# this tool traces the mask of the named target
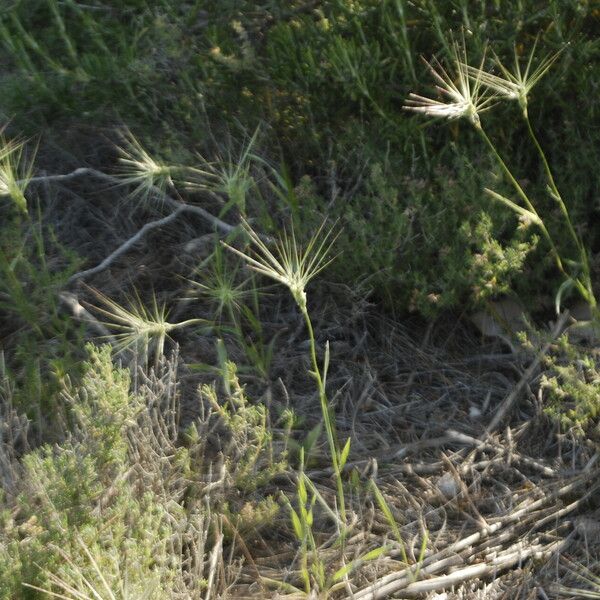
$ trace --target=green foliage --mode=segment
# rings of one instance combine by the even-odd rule
[[[248,277],[231,258],[218,241],[212,254],[196,268],[190,282],[192,286],[191,297],[199,301],[201,308],[208,308],[215,332],[219,338],[219,344],[223,344],[222,340],[233,343],[234,347],[242,351],[245,361],[240,367],[242,373],[248,371],[255,373],[267,381],[269,375],[275,341],[275,337],[268,340],[260,317],[259,298],[262,292],[254,276]],[[221,353],[226,353],[225,345],[220,348]],[[227,361],[226,356],[220,366],[224,367]]]
[[[391,307],[404,307],[428,316],[453,307],[467,296],[476,301],[507,292],[523,273],[527,256],[535,250],[538,239],[532,230],[521,224],[513,233],[498,239],[500,216],[497,208],[485,209],[480,185],[481,179],[474,171],[468,180],[465,171],[474,167],[465,163],[461,183],[454,179],[450,170],[440,168],[434,181],[427,185],[424,180],[412,179],[397,182],[393,168],[373,163],[362,193],[347,205],[333,208],[332,212],[344,221],[336,247],[340,258],[332,263],[331,272],[339,278],[361,280],[364,286],[377,290],[377,294]],[[303,212],[307,217],[301,221],[308,229],[316,225],[310,217],[318,198],[314,183],[306,176],[294,190]],[[453,229],[453,235],[436,237],[433,233]],[[410,204],[402,209],[402,200],[410,197]],[[471,197],[478,197],[476,208],[471,203]]]
[[[527,225],[534,225],[564,280],[560,289],[567,283],[578,290],[583,299],[588,303],[595,319],[597,315],[597,303],[593,286],[588,247],[575,228],[570,212],[556,184],[554,174],[529,118],[529,99],[532,91],[559,56],[559,52],[533,63],[537,38],[525,66],[521,67],[517,49],[514,54],[515,65],[511,71],[496,56],[495,63],[502,77],[484,69],[486,60],[482,59],[479,67],[470,66],[464,40],[461,45],[454,42],[452,52],[452,65],[448,70],[438,62],[428,65],[432,75],[437,84],[437,90],[443,94],[444,100],[411,93],[404,107],[428,117],[452,121],[463,119],[468,122],[484,144],[489,154],[494,160],[515,199],[488,187],[484,190],[489,197],[507,207]],[[553,201],[560,215],[560,221],[554,224],[556,229],[561,224],[560,233],[551,232],[551,217],[538,198],[526,190],[515,176],[512,165],[503,157],[496,144],[488,134],[481,116],[501,99],[518,101],[522,119],[527,129],[532,149],[543,167],[547,194]],[[575,261],[567,253],[569,246],[577,251]]]
[[[193,100],[199,90],[182,101],[177,99],[181,95],[167,91],[170,74],[180,71],[182,63],[190,66],[194,51],[193,45],[182,44],[181,40],[191,38],[182,27],[193,14],[174,3],[170,8],[162,3],[139,1],[116,8],[101,2],[85,5],[72,1],[60,3],[55,0],[34,0],[33,3],[16,2],[1,11],[0,38],[11,59],[13,70],[4,80],[2,87],[6,100],[2,108],[5,113],[13,114],[22,108],[24,95],[37,99],[32,107],[36,120],[52,120],[79,115],[91,120],[111,112],[110,107],[134,120],[153,120],[170,105],[169,115],[182,122],[198,116],[198,106]],[[184,80],[192,74],[189,70],[181,75]],[[185,85],[196,87],[192,80],[187,80]]]
[[[600,369],[596,356],[586,351],[569,342],[568,338],[565,334],[559,340],[554,350],[546,359],[547,372],[542,375],[541,386],[545,393],[546,412],[552,417],[558,420],[565,429],[571,429],[577,433],[582,434],[588,431],[590,426],[597,426],[600,413]]]
[[[287,466],[286,455],[275,456],[271,431],[268,425],[268,416],[265,406],[260,404],[254,405],[250,404],[236,374],[236,366],[228,361],[224,366],[224,386],[227,394],[225,403],[221,404],[213,386],[202,386],[202,395],[217,412],[227,430],[229,440],[220,442],[226,446],[226,470],[232,477],[235,487],[246,492],[251,492],[265,485],[276,475],[283,472]]]
[[[509,284],[522,273],[525,261],[528,255],[535,250],[539,238],[535,235],[528,236],[525,232],[524,239],[514,238],[505,246],[492,236],[493,227],[490,217],[483,212],[473,231],[465,232],[462,226],[460,232],[462,238],[472,243],[472,249],[481,248],[481,252],[470,255],[466,263],[470,269],[465,278],[465,283],[471,282],[474,298],[480,300],[508,293],[511,288]],[[526,232],[527,227],[520,227],[519,231]]]
[[[6,365],[7,374],[15,382],[16,390],[14,401],[17,408],[31,414],[41,411],[47,412],[46,426],[50,429],[53,425],[50,415],[55,414],[58,407],[58,394],[67,375],[76,376],[82,339],[80,325],[67,315],[60,305],[59,292],[75,269],[78,261],[74,255],[63,248],[55,239],[51,232],[45,231],[41,223],[41,219],[21,221],[19,217],[8,217],[0,228],[0,322],[3,332],[2,346],[8,349]],[[44,429],[42,421],[36,424]]]
[[[125,581],[134,589],[145,587],[147,579],[154,580],[157,561],[166,560],[166,549],[159,546],[169,531],[165,511],[151,492],[140,493],[127,481],[128,459],[127,428],[132,425],[132,419],[139,406],[139,400],[129,395],[129,372],[113,369],[109,347],[97,349],[89,344],[87,348],[90,357],[84,366],[84,374],[75,409],[80,421],[71,439],[60,446],[45,446],[25,456],[22,461],[22,476],[17,485],[19,511],[10,515],[6,512],[0,531],[0,597],[13,598],[39,597],[30,589],[23,587],[23,583],[58,591],[52,582],[54,576],[83,591],[78,570],[99,586],[97,569],[86,557],[81,545],[90,551],[96,563],[114,591]],[[156,584],[164,592],[164,585],[172,574],[166,568]]]
[[[136,414],[141,410],[141,399],[130,396],[130,375],[128,371],[115,369],[112,364],[109,345],[98,349],[89,343],[86,347],[89,358],[81,382],[76,390],[72,390],[63,394],[69,398],[69,403],[81,429],[85,431],[89,454],[102,465],[122,465],[126,463],[128,446],[123,434],[134,422]]]
[[[57,241],[52,230],[44,226],[40,209],[36,211],[33,202],[38,198],[27,190],[33,170],[24,142],[6,141],[0,135],[0,192],[2,219],[0,227],[0,325],[2,332],[0,351],[6,349],[3,373],[14,385],[13,401],[17,409],[25,411],[30,415],[46,411],[48,416],[43,422],[39,418],[36,424],[40,430],[50,430],[53,424],[52,415],[57,416],[58,394],[67,373],[76,374],[79,351],[77,345],[81,342],[80,327],[61,310],[59,293],[77,266],[78,259]],[[12,199],[12,205],[5,202],[6,197]]]
[[[210,536],[220,538],[219,528],[211,515],[218,513],[238,536],[270,527],[280,508],[272,496],[261,497],[253,493],[286,468],[285,455],[274,449],[264,407],[250,405],[230,363],[227,370],[228,401],[222,406],[212,388],[203,390],[213,405],[214,413],[190,426],[184,447],[178,443],[178,433],[166,414],[157,413],[164,379],[155,388],[149,379],[139,396],[131,393],[131,372],[113,366],[110,346],[98,347],[89,344],[80,384],[66,391],[67,403],[72,409],[75,422],[70,437],[58,445],[46,445],[25,455],[14,467],[21,475],[0,499],[0,598],[42,598],[44,590],[79,598],[73,590],[104,598],[167,598],[176,593],[195,598],[208,583],[204,569]],[[220,480],[206,483],[209,456],[205,456],[206,445],[218,442],[208,437],[217,419],[224,462]]]
[[[203,185],[225,197],[225,206],[247,211],[248,197],[258,193],[246,154],[227,151],[207,140],[217,120],[227,130],[249,132],[265,121],[263,146],[276,147],[295,183],[308,174],[315,185],[314,209],[345,216],[349,240],[340,244],[339,274],[350,284],[374,275],[373,286],[399,310],[411,307],[427,314],[461,303],[486,282],[468,281],[475,256],[486,254],[485,241],[493,239],[519,256],[505,260],[520,268],[525,250],[507,227],[508,218],[487,207],[480,190],[495,183],[495,173],[486,161],[476,161],[477,173],[447,158],[453,142],[435,128],[425,127],[401,110],[403,101],[425,73],[418,57],[436,52],[441,60],[452,51],[449,33],[464,29],[470,55],[478,62],[488,40],[504,64],[512,65],[513,49],[527,51],[540,31],[546,31],[537,44],[540,55],[565,49],[535,90],[530,115],[551,163],[566,165],[557,176],[559,189],[569,189],[569,211],[581,230],[598,215],[593,200],[600,127],[592,93],[599,74],[591,68],[600,54],[598,15],[589,3],[528,1],[460,4],[396,0],[352,2],[343,0],[306,5],[273,0],[260,6],[249,2],[158,2],[143,0],[123,6],[37,0],[15,3],[0,15],[0,33],[9,58],[9,74],[3,79],[1,109],[7,116],[26,114],[28,124],[89,121],[110,123],[120,117],[162,156],[175,156],[201,149],[226,157]],[[506,128],[507,114],[490,117],[488,130],[497,135],[502,155],[514,157],[515,172],[528,177],[531,192],[544,191],[543,170],[536,156],[523,151],[524,128]],[[546,262],[538,260],[525,291],[556,286]],[[501,266],[486,277],[497,280],[498,292],[510,285],[516,274]],[[476,214],[492,220],[487,233],[479,240],[472,233]],[[466,156],[477,156],[482,152],[477,141],[463,138]],[[550,212],[547,226],[560,229],[560,215]],[[595,231],[589,231],[588,244],[595,249],[600,242]],[[452,135],[466,137],[458,125]],[[463,252],[465,227],[470,238]],[[385,189],[373,180],[385,178]],[[453,190],[446,192],[448,182],[456,182]],[[264,201],[279,204],[279,196]],[[541,243],[537,256],[548,249]]]
[[[262,322],[258,276],[248,277],[219,246],[194,272],[195,297],[204,316],[170,323],[167,304],[137,297],[125,306],[100,293],[100,312],[115,332],[116,349],[139,350],[135,375],[112,364],[110,348],[86,347],[87,359],[82,365],[83,332],[61,307],[60,297],[78,263],[36,216],[32,162],[22,142],[0,140],[0,328],[0,373],[16,412],[34,418],[39,447],[14,450],[1,457],[16,474],[0,497],[0,598],[87,597],[130,598],[215,597],[226,592],[213,581],[227,571],[222,560],[266,532],[297,541],[298,579],[306,594],[334,594],[352,572],[396,547],[407,566],[410,561],[399,525],[383,492],[372,482],[369,515],[375,511],[396,540],[384,546],[372,538],[352,557],[346,552],[356,498],[363,490],[355,471],[352,489],[345,480],[352,441],[339,440],[328,389],[329,345],[320,350],[308,310],[306,286],[329,263],[330,237],[318,237],[326,223],[336,221],[336,257],[327,276],[364,288],[398,312],[414,311],[426,316],[516,290],[531,301],[557,287],[559,270],[592,297],[593,254],[600,244],[595,222],[600,133],[594,90],[599,86],[599,10],[580,0],[554,1],[435,2],[428,0],[249,1],[103,0],[15,0],[0,9],[0,45],[4,51],[0,79],[0,117],[28,134],[43,129],[62,143],[63,133],[80,125],[127,125],[114,170],[134,198],[148,200],[157,189],[185,202],[200,201],[218,217],[234,224],[242,216],[259,225],[264,235],[245,227],[251,245],[243,246],[235,231],[227,240],[256,272],[288,287],[308,329],[310,369],[319,399],[322,421],[305,438],[295,490],[286,500],[290,519],[279,525],[280,503],[272,489],[289,467],[287,450],[295,417],[289,410],[274,424],[266,406],[249,400],[243,381],[271,382],[276,339]],[[462,32],[472,64],[481,65],[489,41],[503,65],[511,65],[513,53],[524,58],[537,39],[537,52],[549,56],[516,106],[484,114],[494,146],[454,120],[447,133],[411,117],[401,105],[426,77],[419,55],[433,55],[445,65],[455,49],[452,32]],[[543,381],[548,413],[565,427],[586,432],[599,419],[597,358],[563,340],[550,352]],[[216,337],[220,380],[200,388],[201,414],[180,437],[175,368],[164,360],[171,333],[207,323]],[[324,429],[336,488],[330,496],[304,472],[304,451],[313,448]],[[420,552],[410,573],[416,580],[428,543],[424,527]],[[511,199],[511,185],[538,209],[544,217]],[[279,237],[280,224],[292,217],[293,231]],[[485,86],[501,85],[496,75],[488,75]],[[538,152],[530,152],[522,141],[529,136]],[[143,371],[153,350],[154,372]],[[239,370],[228,358],[243,356]],[[480,75],[463,65],[462,75]],[[519,107],[527,121],[515,119]],[[175,315],[190,308],[179,303]],[[436,95],[424,105],[440,104]],[[303,251],[296,241],[310,240]]]

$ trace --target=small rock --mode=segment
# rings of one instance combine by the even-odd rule
[[[437,488],[445,498],[450,499],[455,497],[458,493],[458,487],[456,482],[453,476],[449,473],[446,473],[440,477],[437,482]]]
[[[482,413],[481,409],[475,406],[470,406],[469,411],[469,416],[473,419],[477,419],[481,417]]]

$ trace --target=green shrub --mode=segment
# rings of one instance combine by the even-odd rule
[[[74,254],[64,249],[43,226],[41,220],[31,220],[9,215],[0,228],[0,324],[3,334],[0,350],[6,350],[6,373],[15,383],[14,403],[16,408],[32,416],[44,414],[44,419],[36,419],[36,427],[45,434],[51,434],[57,417],[63,416],[58,395],[68,373],[75,378],[81,356],[82,331],[80,324],[67,314],[61,304],[59,293],[78,263]]]
[[[569,342],[568,336],[564,335],[558,341],[553,350],[545,360],[547,371],[542,375],[541,386],[544,391],[546,411],[550,416],[558,421],[564,429],[572,430],[578,435],[589,433],[590,426],[598,428],[598,419],[600,415],[600,369],[596,357],[588,351]],[[596,433],[592,438],[598,438]]]
[[[237,532],[256,531],[271,525],[280,507],[272,497],[253,494],[286,468],[285,454],[273,447],[263,406],[250,406],[236,378],[234,366],[227,366],[228,399],[222,406],[214,389],[206,389],[214,409],[188,429],[185,445],[181,445],[176,424],[177,398],[170,395],[177,379],[172,365],[160,376],[138,377],[138,393],[133,393],[130,371],[114,367],[109,346],[99,348],[88,344],[81,383],[66,390],[66,404],[72,409],[73,429],[67,440],[58,445],[47,445],[28,453],[17,461],[13,456],[11,468],[19,474],[0,499],[0,598],[38,598],[42,589],[65,594],[90,593],[84,578],[103,596],[165,598],[177,593],[186,598],[196,597],[207,584],[208,555],[213,544],[220,544],[221,527],[216,516],[220,514]],[[222,444],[223,467],[220,480],[211,480],[213,457],[205,455],[207,448],[218,441]],[[219,440],[211,438],[216,424],[220,433]]]
[[[89,360],[85,365],[81,387],[73,398],[73,409],[78,421],[71,439],[58,446],[45,446],[22,458],[22,475],[16,486],[18,512],[5,516],[0,535],[0,570],[3,574],[0,586],[0,597],[12,598],[29,597],[34,593],[23,584],[58,590],[51,582],[54,576],[77,587],[78,569],[98,585],[98,573],[85,555],[89,549],[100,570],[117,589],[117,576],[128,580],[132,590],[146,585],[145,579],[156,579],[153,569],[161,552],[157,544],[169,533],[165,510],[151,492],[140,493],[127,481],[128,459],[127,429],[133,425],[135,416],[140,409],[139,399],[129,394],[130,378],[127,371],[113,369],[109,348],[98,349],[88,345]]]
[[[398,181],[392,169],[377,163],[371,165],[363,190],[350,202],[332,207],[331,214],[340,219],[343,225],[336,247],[340,258],[334,262],[329,273],[336,278],[361,282],[366,289],[370,288],[391,307],[410,310],[429,316],[456,306],[467,298],[475,302],[507,292],[511,287],[523,285],[519,279],[525,269],[526,259],[536,248],[538,237],[526,226],[515,227],[510,234],[510,225],[517,225],[514,219],[508,219],[502,228],[502,210],[489,206],[481,190],[482,179],[474,170],[469,177],[463,172],[461,182],[454,179],[452,171],[440,168],[432,181],[413,179]],[[305,177],[295,189],[295,195],[301,205],[302,218],[296,219],[308,230],[316,226],[314,206],[320,201],[312,179]]]
[[[537,88],[531,118],[553,165],[563,165],[557,174],[559,189],[569,190],[571,216],[580,229],[589,229],[588,245],[596,251],[600,238],[589,226],[598,213],[593,201],[597,182],[593,175],[600,145],[593,91],[598,83],[598,14],[588,2],[550,2],[439,3],[396,0],[333,1],[307,5],[273,0],[258,8],[253,2],[195,2],[190,4],[144,0],[118,8],[99,1],[85,6],[71,1],[35,0],[34,4],[18,2],[1,15],[2,39],[8,55],[8,72],[1,82],[1,110],[21,127],[20,115],[27,115],[27,124],[124,121],[156,152],[173,160],[191,162],[194,150],[201,149],[208,159],[222,152],[222,131],[238,138],[265,122],[261,151],[268,159],[282,160],[294,186],[306,175],[315,183],[315,210],[344,216],[357,243],[342,243],[338,275],[350,284],[378,273],[391,274],[384,286],[374,285],[402,311],[412,306],[427,313],[462,302],[495,278],[500,292],[512,283],[515,273],[506,269],[506,262],[529,271],[525,294],[556,288],[555,271],[542,257],[548,248],[541,242],[534,262],[523,262],[525,240],[512,234],[507,218],[482,203],[482,187],[494,187],[497,171],[484,160],[474,160],[477,176],[468,162],[448,158],[459,135],[467,157],[481,156],[481,145],[456,124],[450,140],[436,128],[424,127],[401,109],[404,99],[426,75],[419,55],[447,58],[451,49],[449,33],[464,30],[471,56],[479,59],[488,40],[503,62],[511,62],[513,49],[529,48],[540,31],[539,54],[566,48],[550,74]],[[543,170],[534,155],[523,151],[523,127],[505,128],[510,114],[497,114],[487,124],[503,155],[511,157],[518,178],[528,177],[528,192],[544,191]],[[492,239],[513,254],[483,276],[472,263],[491,253],[483,247]],[[271,213],[282,209],[278,195],[266,199]],[[550,213],[548,227],[560,225],[560,215]],[[373,182],[380,167],[386,190]],[[484,236],[472,232],[489,225]],[[486,225],[476,225],[481,214]],[[389,190],[398,190],[392,201]]]

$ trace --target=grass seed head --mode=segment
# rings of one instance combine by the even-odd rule
[[[24,194],[31,178],[33,171],[33,160],[25,158],[24,153],[25,142],[12,140],[6,141],[0,136],[0,197],[10,197],[21,212],[28,214],[27,201]]]
[[[495,54],[495,63],[502,75],[498,75],[484,71],[481,67],[477,68],[463,64],[463,68],[466,69],[471,80],[478,81],[497,96],[512,100],[517,100],[525,115],[527,112],[528,98],[532,90],[544,76],[560,55],[563,49],[542,59],[537,66],[533,69],[534,58],[538,40],[536,39],[531,51],[524,70],[522,69],[516,47],[514,51],[514,67],[512,71],[505,66]]]
[[[252,173],[252,162],[257,158],[252,154],[260,131],[258,127],[252,136],[242,149],[239,154],[229,151],[227,157],[223,157],[211,163],[198,154],[201,168],[193,168],[187,169],[188,178],[184,185],[190,190],[199,189],[207,190],[226,197],[226,207],[224,211],[232,206],[237,207],[241,214],[245,214],[246,204],[246,198],[249,192],[257,185]]]
[[[327,257],[337,235],[332,235],[333,228],[324,234],[325,220],[309,241],[304,250],[299,248],[293,228],[288,232],[284,230],[282,237],[275,241],[273,251],[244,220],[243,227],[250,238],[254,249],[254,256],[246,254],[226,244],[225,246],[244,259],[253,270],[282,284],[288,288],[294,299],[302,311],[306,312],[306,288],[309,281],[330,264],[333,259]]]
[[[153,294],[150,306],[146,306],[140,298],[137,291],[129,301],[129,307],[126,308],[97,290],[91,290],[104,306],[90,306],[109,320],[103,323],[116,333],[112,336],[117,340],[115,351],[120,352],[134,349],[140,351],[146,357],[154,350],[157,362],[163,354],[166,341],[172,331],[194,324],[202,322],[202,319],[192,319],[174,324],[168,321],[168,312],[164,304],[160,306],[156,298]]]
[[[221,320],[224,311],[232,311],[236,312],[240,310],[246,298],[252,294],[249,288],[249,279],[240,280],[238,273],[238,267],[229,269],[222,248],[218,245],[211,257],[210,263],[211,267],[207,270],[199,269],[196,273],[196,279],[190,281],[194,289],[194,296],[200,296],[208,301],[214,309],[214,315],[217,320]]]
[[[120,156],[119,161],[121,168],[117,174],[123,184],[135,187],[132,195],[147,199],[155,188],[164,194],[168,187],[173,185],[172,175],[173,167],[154,159],[143,147],[130,131],[125,131],[124,136],[124,144],[118,148]]]
[[[433,77],[437,83],[436,88],[442,95],[442,100],[422,96],[417,94],[411,93],[403,108],[433,117],[452,120],[462,118],[468,119],[473,125],[478,127],[480,123],[479,115],[490,107],[494,97],[482,93],[481,86],[482,82],[480,78],[470,76],[466,61],[466,51],[463,43],[460,47],[456,42],[453,47],[454,78],[436,59],[432,63],[426,62]]]

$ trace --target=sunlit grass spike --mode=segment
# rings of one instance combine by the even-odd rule
[[[25,214],[29,213],[28,212],[27,200],[25,196],[25,191],[28,186],[32,176],[33,170],[33,160],[24,155],[25,141],[19,140],[6,141],[0,135],[0,197],[10,197],[19,210]]]
[[[529,95],[532,90],[544,76],[560,55],[564,48],[552,54],[548,54],[538,63],[536,67],[532,70],[538,40],[536,40],[529,55],[524,71],[522,69],[516,47],[514,51],[514,67],[512,71],[504,65],[498,56],[494,54],[494,61],[502,75],[498,75],[484,71],[481,66],[477,68],[463,64],[471,79],[477,81],[496,95],[511,100],[517,100],[522,109],[526,114]]]
[[[251,256],[232,247],[227,244],[225,246],[244,259],[253,270],[288,287],[294,299],[303,312],[306,310],[306,287],[310,280],[330,264],[333,259],[328,257],[329,252],[337,236],[332,236],[332,229],[322,235],[326,221],[324,221],[309,241],[304,251],[299,248],[293,228],[290,232],[284,231],[283,235],[276,241],[274,251],[270,250],[268,246],[244,219],[243,227],[253,244],[255,255]]]
[[[454,78],[437,60],[430,62],[425,61],[436,83],[436,89],[440,92],[443,99],[439,100],[411,93],[403,108],[436,118],[452,119],[467,118],[474,126],[479,126],[481,113],[490,108],[495,96],[487,95],[481,91],[482,80],[478,77],[472,77],[466,62],[466,50],[463,42],[461,47],[456,42],[453,46],[453,56]],[[485,53],[481,62],[482,67],[485,59]]]
[[[168,318],[168,312],[165,305],[159,305],[154,294],[149,308],[143,303],[136,291],[133,299],[129,299],[129,308],[126,308],[97,290],[91,290],[105,307],[92,306],[93,309],[105,316],[108,320],[104,324],[115,332],[113,336],[117,341],[115,349],[119,353],[128,350],[136,350],[146,357],[154,350],[156,361],[163,355],[166,341],[172,331],[194,324],[202,322],[202,319],[192,319],[177,323],[169,323]]]
[[[116,175],[121,179],[123,185],[133,186],[132,196],[147,199],[151,194],[154,188],[164,193],[169,186],[173,185],[172,174],[174,167],[156,160],[149,154],[131,132],[127,131],[123,134],[124,144],[118,148],[120,168]]]

